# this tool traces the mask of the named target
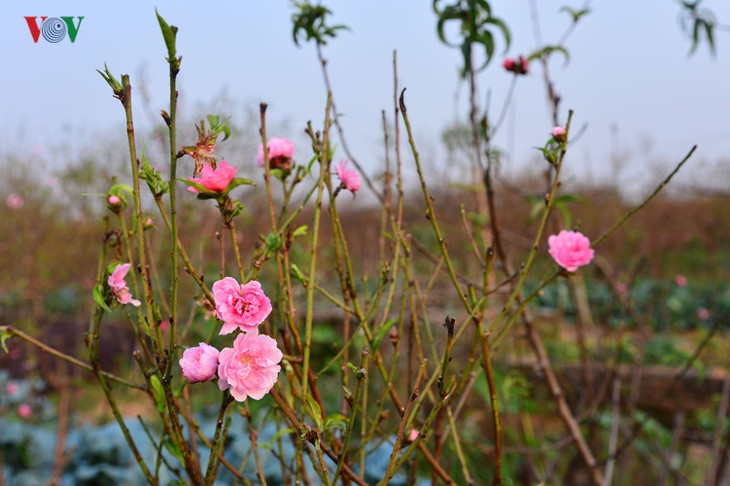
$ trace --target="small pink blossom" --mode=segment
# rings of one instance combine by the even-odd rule
[[[675,276],[675,282],[677,286],[682,287],[686,287],[688,283],[688,279],[683,275],[679,274]]]
[[[523,56],[518,56],[518,58],[516,59],[508,57],[504,59],[503,63],[503,67],[507,72],[512,72],[519,75],[526,75],[529,70],[529,64],[527,59]]]
[[[707,320],[710,318],[711,314],[709,310],[707,308],[703,307],[699,307],[697,310],[697,315],[699,319],[703,320]]]
[[[566,129],[563,127],[557,126],[553,128],[551,132],[552,136],[556,139],[560,139],[565,137],[566,133]]]
[[[6,393],[8,396],[12,396],[18,392],[19,388],[18,384],[13,382],[11,382],[6,384]]]
[[[355,170],[351,169],[347,169],[348,161],[343,159],[336,167],[336,171],[341,180],[344,187],[354,193],[359,189],[360,185],[360,178],[358,174]]]
[[[11,209],[17,209],[21,208],[24,204],[24,200],[19,194],[12,193],[7,196],[6,201],[6,205]]]
[[[269,392],[276,382],[280,368],[279,363],[283,357],[282,352],[278,349],[276,341],[267,335],[247,333],[238,335],[233,344],[233,348],[224,348],[220,353],[218,371],[220,390],[230,389],[231,395],[238,401],[244,401],[248,397],[257,400],[261,399]]]
[[[259,325],[267,318],[272,309],[271,302],[262,290],[261,285],[258,281],[251,281],[244,285],[239,285],[235,278],[227,277],[214,283],[212,289],[218,318],[225,322],[219,334],[223,335],[231,333],[237,328],[250,333],[257,334]]]
[[[270,167],[285,170],[290,170],[291,167],[290,162],[293,156],[294,150],[294,144],[291,140],[275,137],[268,140],[267,145]],[[258,148],[257,163],[260,167],[264,167],[265,163],[263,146],[261,143]]]
[[[408,434],[408,436],[407,438],[409,442],[414,442],[418,437],[420,435],[418,430],[414,428],[411,428]]]
[[[132,298],[130,291],[126,283],[125,278],[131,267],[131,263],[126,263],[117,265],[109,277],[107,282],[115,297],[121,304],[131,304],[136,307],[142,305],[140,301]]]
[[[202,169],[200,178],[189,178],[188,180],[202,184],[208,191],[223,193],[235,176],[238,167],[232,167],[227,161],[223,160],[218,164],[215,170],[209,165],[204,165]],[[195,193],[200,193],[199,189],[189,186],[188,190]]]
[[[29,419],[32,415],[32,409],[30,405],[26,403],[23,403],[18,406],[17,412],[19,416],[23,419]]]
[[[590,246],[590,240],[579,232],[562,230],[558,235],[553,235],[548,238],[549,252],[558,265],[564,268],[569,272],[574,272],[581,266],[588,264],[594,258],[594,251]]]
[[[121,203],[121,199],[118,196],[114,195],[110,195],[107,200],[109,205],[112,206],[117,206]]]
[[[187,349],[183,352],[183,356],[179,361],[184,376],[191,382],[199,382],[211,380],[216,377],[216,373],[219,363],[219,351],[215,348],[205,343],[200,342],[199,346]]]

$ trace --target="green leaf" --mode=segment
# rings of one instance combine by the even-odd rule
[[[242,185],[246,185],[255,186],[256,184],[251,179],[243,178],[237,178],[232,179],[223,194],[226,195],[233,189]]]
[[[325,427],[322,418],[321,409],[318,403],[314,399],[314,398],[306,394],[305,399],[308,406],[306,410],[307,412],[314,421],[318,428],[321,430]]]
[[[384,323],[378,331],[373,341],[373,344],[371,348],[374,352],[377,349],[381,341],[385,335],[393,325],[397,322],[397,318],[393,318]]]
[[[357,375],[359,371],[359,369],[357,366],[350,362],[348,362],[347,365],[350,370]]]
[[[298,280],[303,284],[306,286],[308,281],[308,279],[307,278],[295,263],[292,263],[290,269],[290,273]]]
[[[556,52],[562,54],[564,58],[564,66],[568,64],[570,60],[570,56],[569,53],[565,47],[557,45],[549,45],[535,51],[528,56],[528,61],[532,60],[545,58],[546,59],[551,55]]]
[[[157,406],[158,412],[163,413],[166,408],[165,398],[165,394],[161,383],[157,375],[152,375],[150,378],[150,383],[152,387],[152,393],[155,400]]]
[[[126,192],[131,195],[132,193],[133,195],[133,188],[127,184],[117,183],[118,184],[114,184],[109,190],[109,193],[114,194],[118,194],[122,192]]]
[[[0,345],[7,354],[9,351],[6,344],[6,341],[14,335],[9,331],[7,329],[3,328],[0,332]]]
[[[318,158],[319,157],[315,154],[310,160],[307,165],[307,173],[311,173],[311,169],[314,163]]]
[[[180,461],[181,464],[184,464],[184,457],[181,450],[179,448],[171,439],[168,435],[164,441],[165,448],[176,458]]]
[[[564,6],[558,10],[561,12],[566,12],[571,16],[573,23],[577,23],[580,19],[580,18],[589,13],[590,13],[590,9],[586,8],[576,10],[571,8],[567,6]]]
[[[190,187],[192,187],[198,190],[197,199],[202,200],[212,199],[216,199],[220,197],[222,193],[211,191],[201,184],[193,179],[186,179],[178,178],[177,180]]]
[[[176,35],[177,29],[169,25],[156,10],[156,14],[160,27],[168,52],[168,61],[171,62],[175,59],[176,55]]]
[[[267,254],[272,255],[279,251],[283,246],[281,237],[278,234],[270,233],[264,238],[264,242],[267,248]]]
[[[344,430],[347,428],[348,418],[342,414],[338,413],[334,413],[326,418],[324,425],[324,430],[329,430],[337,428]]]
[[[295,238],[299,236],[306,236],[308,231],[308,229],[307,225],[302,225],[297,228],[296,228],[292,234],[292,237]]]
[[[111,312],[111,311],[106,302],[104,296],[104,286],[101,284],[99,284],[94,287],[93,292],[93,297],[96,304],[107,312]]]
[[[120,96],[123,92],[122,86],[119,82],[111,73],[105,63],[104,67],[104,71],[98,70],[97,71],[104,79],[109,85],[112,88],[115,95]]]

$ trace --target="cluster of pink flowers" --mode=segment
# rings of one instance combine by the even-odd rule
[[[590,240],[579,232],[562,230],[558,235],[553,235],[548,238],[549,252],[558,265],[559,265],[569,272],[575,272],[579,267],[590,263],[594,256],[594,251],[590,246]]]
[[[131,263],[126,263],[117,265],[109,277],[107,282],[115,297],[121,304],[131,304],[136,307],[140,306],[141,302],[133,298],[126,283],[125,278],[131,267]]]
[[[528,61],[525,57],[520,55],[516,59],[508,57],[504,59],[503,64],[504,69],[515,74],[520,75],[526,75],[529,71],[529,65]]]
[[[263,291],[260,283],[253,280],[241,286],[234,278],[227,277],[212,284],[217,317],[224,322],[220,334],[226,335],[238,330],[243,331],[236,336],[232,347],[224,348],[220,351],[205,343],[186,350],[179,362],[183,372],[190,382],[210,381],[218,377],[218,385],[221,390],[230,390],[231,395],[238,401],[243,401],[250,397],[256,400],[263,398],[275,384],[281,368],[279,364],[283,356],[274,339],[258,332],[259,325],[263,323],[272,310],[271,302]]]
[[[360,186],[360,178],[358,174],[355,170],[347,168],[348,164],[348,160],[342,160],[336,167],[336,171],[338,175],[341,180],[341,186],[350,191],[354,194],[358,190]]]
[[[267,148],[270,168],[280,169],[288,172],[291,168],[291,159],[293,158],[294,148],[293,142],[283,138],[273,137],[267,141]],[[263,146],[261,143],[258,148],[257,165],[264,168],[265,162]]]
[[[219,193],[223,193],[234,178],[236,174],[237,168],[232,166],[227,161],[222,160],[214,170],[211,165],[205,164],[202,169],[200,178],[189,178],[190,181],[199,183],[209,191]],[[201,193],[197,188],[190,186],[188,190],[195,193]]]

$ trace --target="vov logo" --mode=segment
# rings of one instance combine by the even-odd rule
[[[67,35],[71,43],[75,42],[80,26],[84,16],[73,17],[73,16],[50,17],[46,16],[24,16],[34,43],[38,43],[41,36],[49,43],[57,43],[62,41]],[[74,18],[78,19],[78,23],[74,23]],[[37,21],[40,17],[40,22]]]

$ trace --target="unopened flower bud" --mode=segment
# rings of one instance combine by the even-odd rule
[[[564,143],[567,139],[566,135],[567,133],[565,128],[558,126],[557,126],[553,128],[551,132],[553,139],[557,141],[557,142]]]

